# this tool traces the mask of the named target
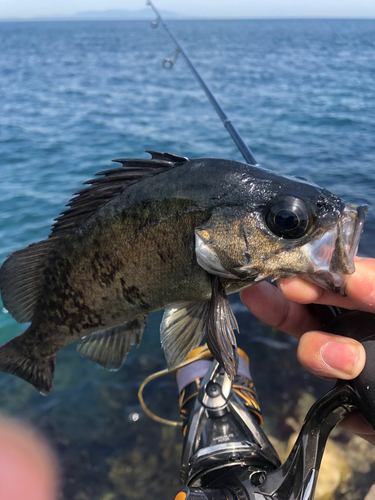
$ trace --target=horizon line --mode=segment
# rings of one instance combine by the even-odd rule
[[[367,17],[361,16],[318,16],[268,16],[263,16],[243,17],[237,16],[229,17],[189,16],[163,17],[169,21],[203,20],[275,20],[375,20],[375,15]],[[74,15],[69,16],[33,17],[12,17],[0,18],[0,22],[26,22],[65,21],[148,21],[152,21],[153,18],[148,19],[139,17],[129,18],[102,17],[98,16],[97,18],[89,17],[86,18],[83,16],[79,18]]]

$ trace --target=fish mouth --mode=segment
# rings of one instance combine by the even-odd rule
[[[354,258],[357,252],[360,238],[368,209],[367,205],[358,206],[352,205],[345,205],[343,212],[337,224],[326,232],[318,239],[310,242],[301,249],[309,259],[312,267],[309,272],[302,276],[305,280],[316,284],[329,291],[345,295],[345,290],[349,275],[355,271]]]

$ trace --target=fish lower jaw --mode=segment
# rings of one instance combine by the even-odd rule
[[[343,296],[346,285],[346,276],[340,275],[336,273],[329,272],[328,274],[332,284],[335,289],[336,290],[338,290]]]
[[[350,261],[347,256],[342,255],[340,260],[334,267],[333,262],[334,253],[336,248],[339,244],[337,236],[337,227],[334,227],[320,238],[303,246],[301,250],[304,257],[309,264],[309,270],[302,276],[305,280],[315,284],[329,291],[345,295],[345,289],[347,280],[346,275],[350,273]]]
[[[326,270],[316,270],[312,273],[306,274],[299,276],[306,281],[315,284],[324,289],[330,292],[339,293],[344,296],[348,278],[348,276],[330,272]]]

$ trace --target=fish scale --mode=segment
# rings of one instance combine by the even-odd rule
[[[5,308],[20,322],[31,321],[30,328],[0,348],[0,370],[16,375],[31,383],[43,394],[48,394],[52,388],[55,360],[58,350],[79,339],[78,352],[111,371],[121,367],[131,346],[140,344],[147,314],[165,308],[161,328],[161,340],[169,367],[176,367],[205,336],[211,351],[230,377],[234,377],[237,361],[235,331],[239,329],[226,295],[265,279],[300,276],[332,291],[344,293],[345,281],[342,275],[354,271],[353,260],[364,221],[365,208],[345,204],[338,197],[304,179],[281,176],[263,169],[228,160],[207,158],[194,160],[168,153],[151,152],[150,160],[132,159],[117,160],[123,167],[102,172],[70,201],[66,210],[57,218],[48,239],[11,254],[0,269],[0,287]]]

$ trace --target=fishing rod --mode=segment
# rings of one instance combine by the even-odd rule
[[[195,77],[213,107],[241,153],[246,162],[250,165],[257,166],[257,163],[251,151],[246,145],[240,135],[215,98],[182,47],[178,40],[170,30],[157,9],[151,0],[147,0],[146,5],[149,5],[155,13],[157,17],[151,24],[151,28],[157,28],[160,22],[162,24],[168,34],[176,45],[176,48],[172,54],[164,59],[163,66],[166,69],[172,69],[177,59],[179,54],[181,54],[185,60],[189,68]]]

